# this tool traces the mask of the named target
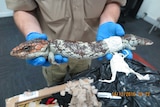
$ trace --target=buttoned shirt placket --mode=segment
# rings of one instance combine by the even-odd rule
[[[84,27],[83,23],[84,15],[84,11],[82,5],[83,7],[82,2],[83,4],[83,0],[73,0],[72,9],[73,7],[73,14],[72,12],[73,17],[72,15],[73,19],[74,26],[73,29],[74,29],[73,32],[74,30],[73,35],[77,36],[75,35],[79,34],[82,35],[83,25]]]

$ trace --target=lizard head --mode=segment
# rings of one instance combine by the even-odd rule
[[[35,40],[27,41],[20,44],[14,48],[12,50],[10,53],[11,56],[13,56],[23,59],[30,59],[40,56],[42,56],[46,57],[48,54],[49,49],[48,51],[49,42],[45,40],[41,40],[37,39]]]

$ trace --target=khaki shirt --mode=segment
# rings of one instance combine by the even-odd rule
[[[90,41],[94,41],[95,39],[97,28],[99,24],[99,20],[100,16],[102,13],[106,4],[112,2],[116,2],[123,6],[126,4],[126,0],[6,0],[7,6],[10,9],[14,10],[18,10],[31,11],[35,9],[37,10],[38,19],[40,23],[43,33],[47,34],[49,39],[58,39],[71,40]]]

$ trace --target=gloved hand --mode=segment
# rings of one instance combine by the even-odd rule
[[[27,59],[26,61],[30,64],[36,66],[50,66],[50,63],[46,60],[47,59],[41,56],[33,59]],[[26,37],[26,41],[37,39],[40,39],[47,40],[47,36],[44,34],[39,33],[35,32],[33,32],[29,33]],[[55,61],[58,63],[64,63],[68,62],[68,58],[64,57],[63,57],[60,55],[55,55],[54,58],[55,56]]]
[[[124,30],[121,25],[113,22],[107,22],[105,23],[100,25],[98,29],[96,37],[96,41],[100,41],[104,39],[109,38],[111,36],[123,36],[125,34]],[[132,59],[133,57],[132,52],[130,50],[126,49],[125,50],[121,50],[121,51],[125,56],[127,53],[127,57],[125,58]],[[106,59],[110,60],[111,59],[113,55],[110,53],[109,53],[106,55]],[[100,59],[102,59],[101,57]]]

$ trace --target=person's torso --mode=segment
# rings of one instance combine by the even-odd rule
[[[38,11],[39,19],[40,22],[44,33],[46,33],[49,37],[49,39],[57,39],[74,40],[87,41],[91,41],[95,40],[95,37],[98,25],[99,25],[99,19],[104,9],[107,0],[34,0],[36,1],[38,5],[40,10]]]

